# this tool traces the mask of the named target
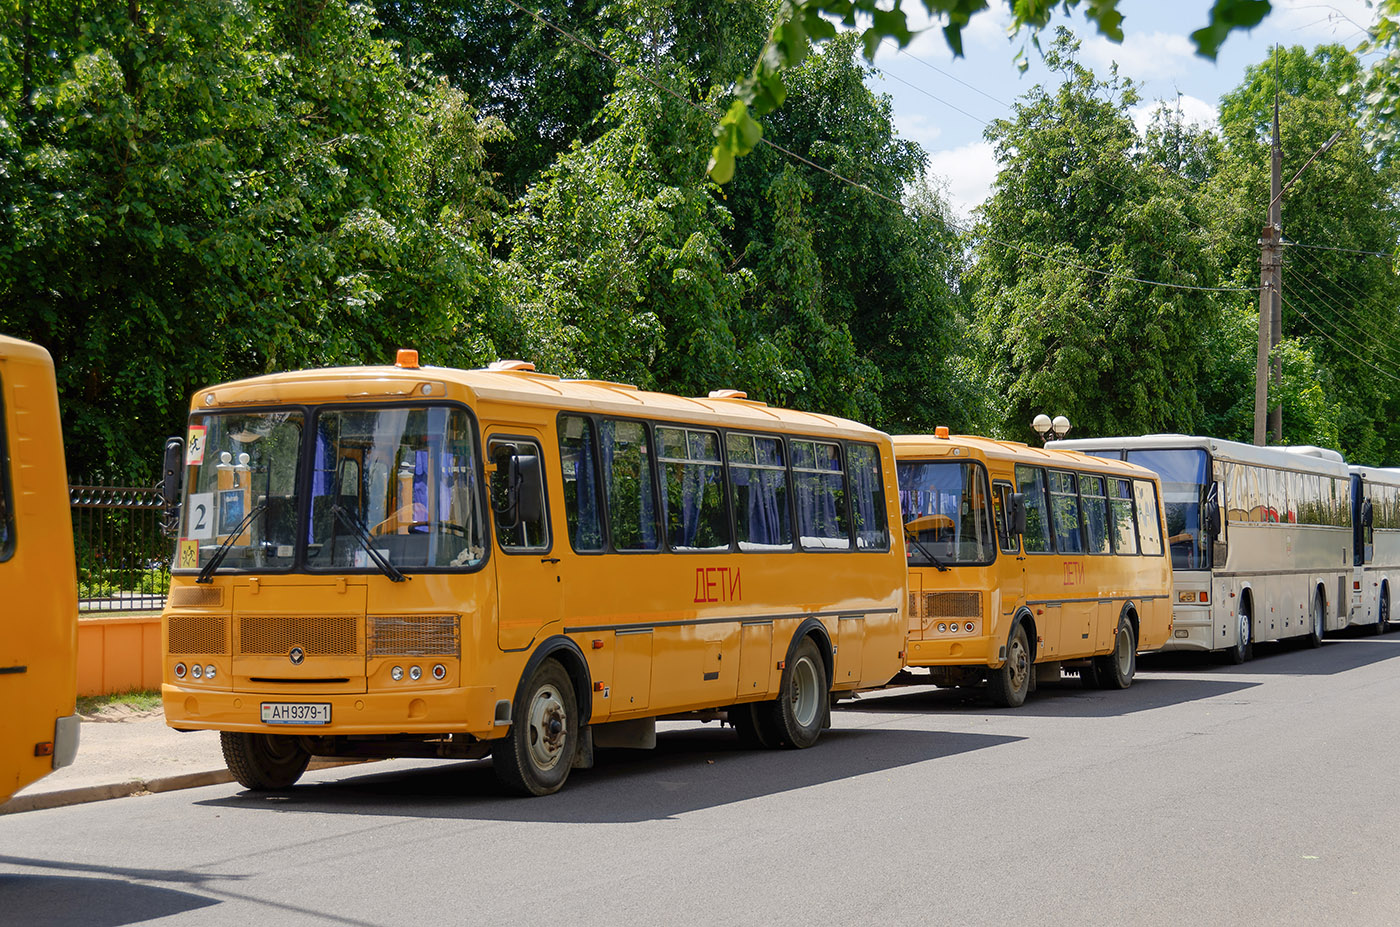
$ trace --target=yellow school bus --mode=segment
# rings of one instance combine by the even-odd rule
[[[951,436],[941,427],[935,435],[895,436],[900,504],[908,544],[909,584],[908,665],[928,668],[935,684],[972,686],[986,680],[992,701],[1007,708],[1021,705],[1038,679],[1058,678],[1063,670],[1077,671],[1087,685],[1126,689],[1135,674],[1137,651],[1159,649],[1171,634],[1171,561],[1165,556],[1160,484],[1152,471],[1122,462],[976,437]]]
[[[54,367],[48,352],[36,345],[0,335],[0,533],[0,670],[0,701],[6,708],[0,715],[0,802],[53,770],[71,764],[77,751],[80,719],[75,713],[76,687],[77,592],[72,529]]]
[[[542,795],[559,789],[572,767],[591,766],[595,746],[654,746],[657,718],[727,719],[753,745],[804,747],[816,742],[836,694],[884,684],[903,666],[905,579],[903,540],[889,531],[897,516],[892,445],[885,434],[839,418],[771,408],[728,390],[693,400],[609,382],[559,379],[514,360],[471,371],[419,366],[415,352],[403,351],[394,366],[325,369],[265,376],[201,390],[194,396],[186,443],[173,448],[184,475],[176,565],[166,612],[163,704],[171,727],[221,730],[225,758],[236,779],[251,790],[289,787],[314,756],[490,757],[501,780],[514,792]]]

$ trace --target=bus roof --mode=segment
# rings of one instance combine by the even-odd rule
[[[980,458],[1026,464],[1115,473],[1127,476],[1156,476],[1148,469],[1122,461],[1098,457],[1072,450],[1034,447],[1023,443],[999,440],[980,436],[952,435],[945,438],[932,435],[897,435],[892,437],[897,459],[947,456],[950,448],[965,448]]]
[[[1199,449],[1207,451],[1215,458],[1236,462],[1344,476],[1349,471],[1341,455],[1335,451],[1308,445],[1263,447],[1215,438],[1174,434],[1145,435],[1052,441],[1048,446],[1060,449],[1099,450]]]
[[[37,344],[8,336],[0,335],[0,358],[37,362],[52,366],[51,356],[45,348]]]
[[[265,375],[200,389],[192,399],[191,412],[212,411],[236,406],[382,400],[464,398],[473,403],[483,401],[634,417],[660,418],[757,430],[798,430],[810,433],[870,439],[884,434],[866,425],[835,416],[771,407],[727,390],[701,398],[688,398],[666,393],[641,390],[632,385],[599,380],[569,379],[537,372],[517,362],[503,362],[490,368],[467,370],[443,367],[394,365],[324,368]]]
[[[1386,468],[1357,466],[1353,465],[1348,468],[1351,473],[1359,475],[1365,480],[1369,482],[1385,483],[1391,485],[1400,486],[1400,468]]]

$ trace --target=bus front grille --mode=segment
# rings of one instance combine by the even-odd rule
[[[924,621],[954,618],[981,618],[981,592],[925,592],[923,596],[923,606],[920,616]]]
[[[300,647],[308,656],[323,655],[353,655],[360,652],[360,639],[358,631],[358,619],[352,616],[315,617],[311,616],[282,617],[257,615],[243,615],[239,622],[237,654],[242,655],[285,655],[294,647]]]
[[[370,616],[368,657],[399,656],[459,656],[458,615],[406,615],[402,616]]]
[[[168,641],[168,653],[173,654],[227,654],[225,618],[215,615],[172,615],[169,620]]]
[[[168,594],[168,605],[172,607],[220,607],[223,603],[223,588],[216,586],[200,586],[178,586],[171,588]]]

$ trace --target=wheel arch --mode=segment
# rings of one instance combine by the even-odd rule
[[[592,683],[587,661],[579,645],[570,638],[556,634],[542,642],[531,655],[520,675],[514,695],[512,705],[519,705],[524,695],[524,688],[539,666],[547,659],[554,659],[562,665],[573,684],[582,723],[586,725],[591,722]]]
[[[819,618],[809,617],[800,624],[791,637],[784,658],[785,662],[793,659],[796,650],[804,638],[809,637],[813,638],[823,662],[827,674],[828,688],[834,683],[834,655],[829,631]]]
[[[1141,642],[1140,619],[1138,610],[1134,602],[1128,600],[1120,610],[1120,621],[1126,618],[1133,632],[1135,644]]]
[[[1029,607],[1022,606],[1015,614],[1008,628],[1005,640],[1001,648],[1001,660],[1005,660],[1006,656],[1005,652],[1017,625],[1024,625],[1026,629],[1027,641],[1030,652],[1030,661],[1034,665],[1038,652],[1038,640],[1037,629],[1034,616]]]

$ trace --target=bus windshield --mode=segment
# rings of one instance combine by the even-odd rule
[[[316,412],[306,441],[306,415],[301,411],[216,413],[197,417],[191,427],[179,567],[230,570],[289,570],[298,564],[313,570],[377,570],[396,579],[414,568],[473,568],[486,556],[474,430],[468,412],[453,407],[396,407],[325,409]]]
[[[1155,471],[1161,479],[1168,537],[1174,569],[1191,570],[1210,568],[1210,539],[1204,536],[1202,515],[1210,479],[1209,458],[1203,449],[1162,449],[1158,450],[1128,450],[1126,457],[1129,462]]]
[[[990,512],[990,496],[986,471],[980,464],[969,462],[943,462],[901,461],[897,469],[901,509],[906,531],[911,540],[908,549],[909,566],[987,564],[993,560],[997,543]]]

